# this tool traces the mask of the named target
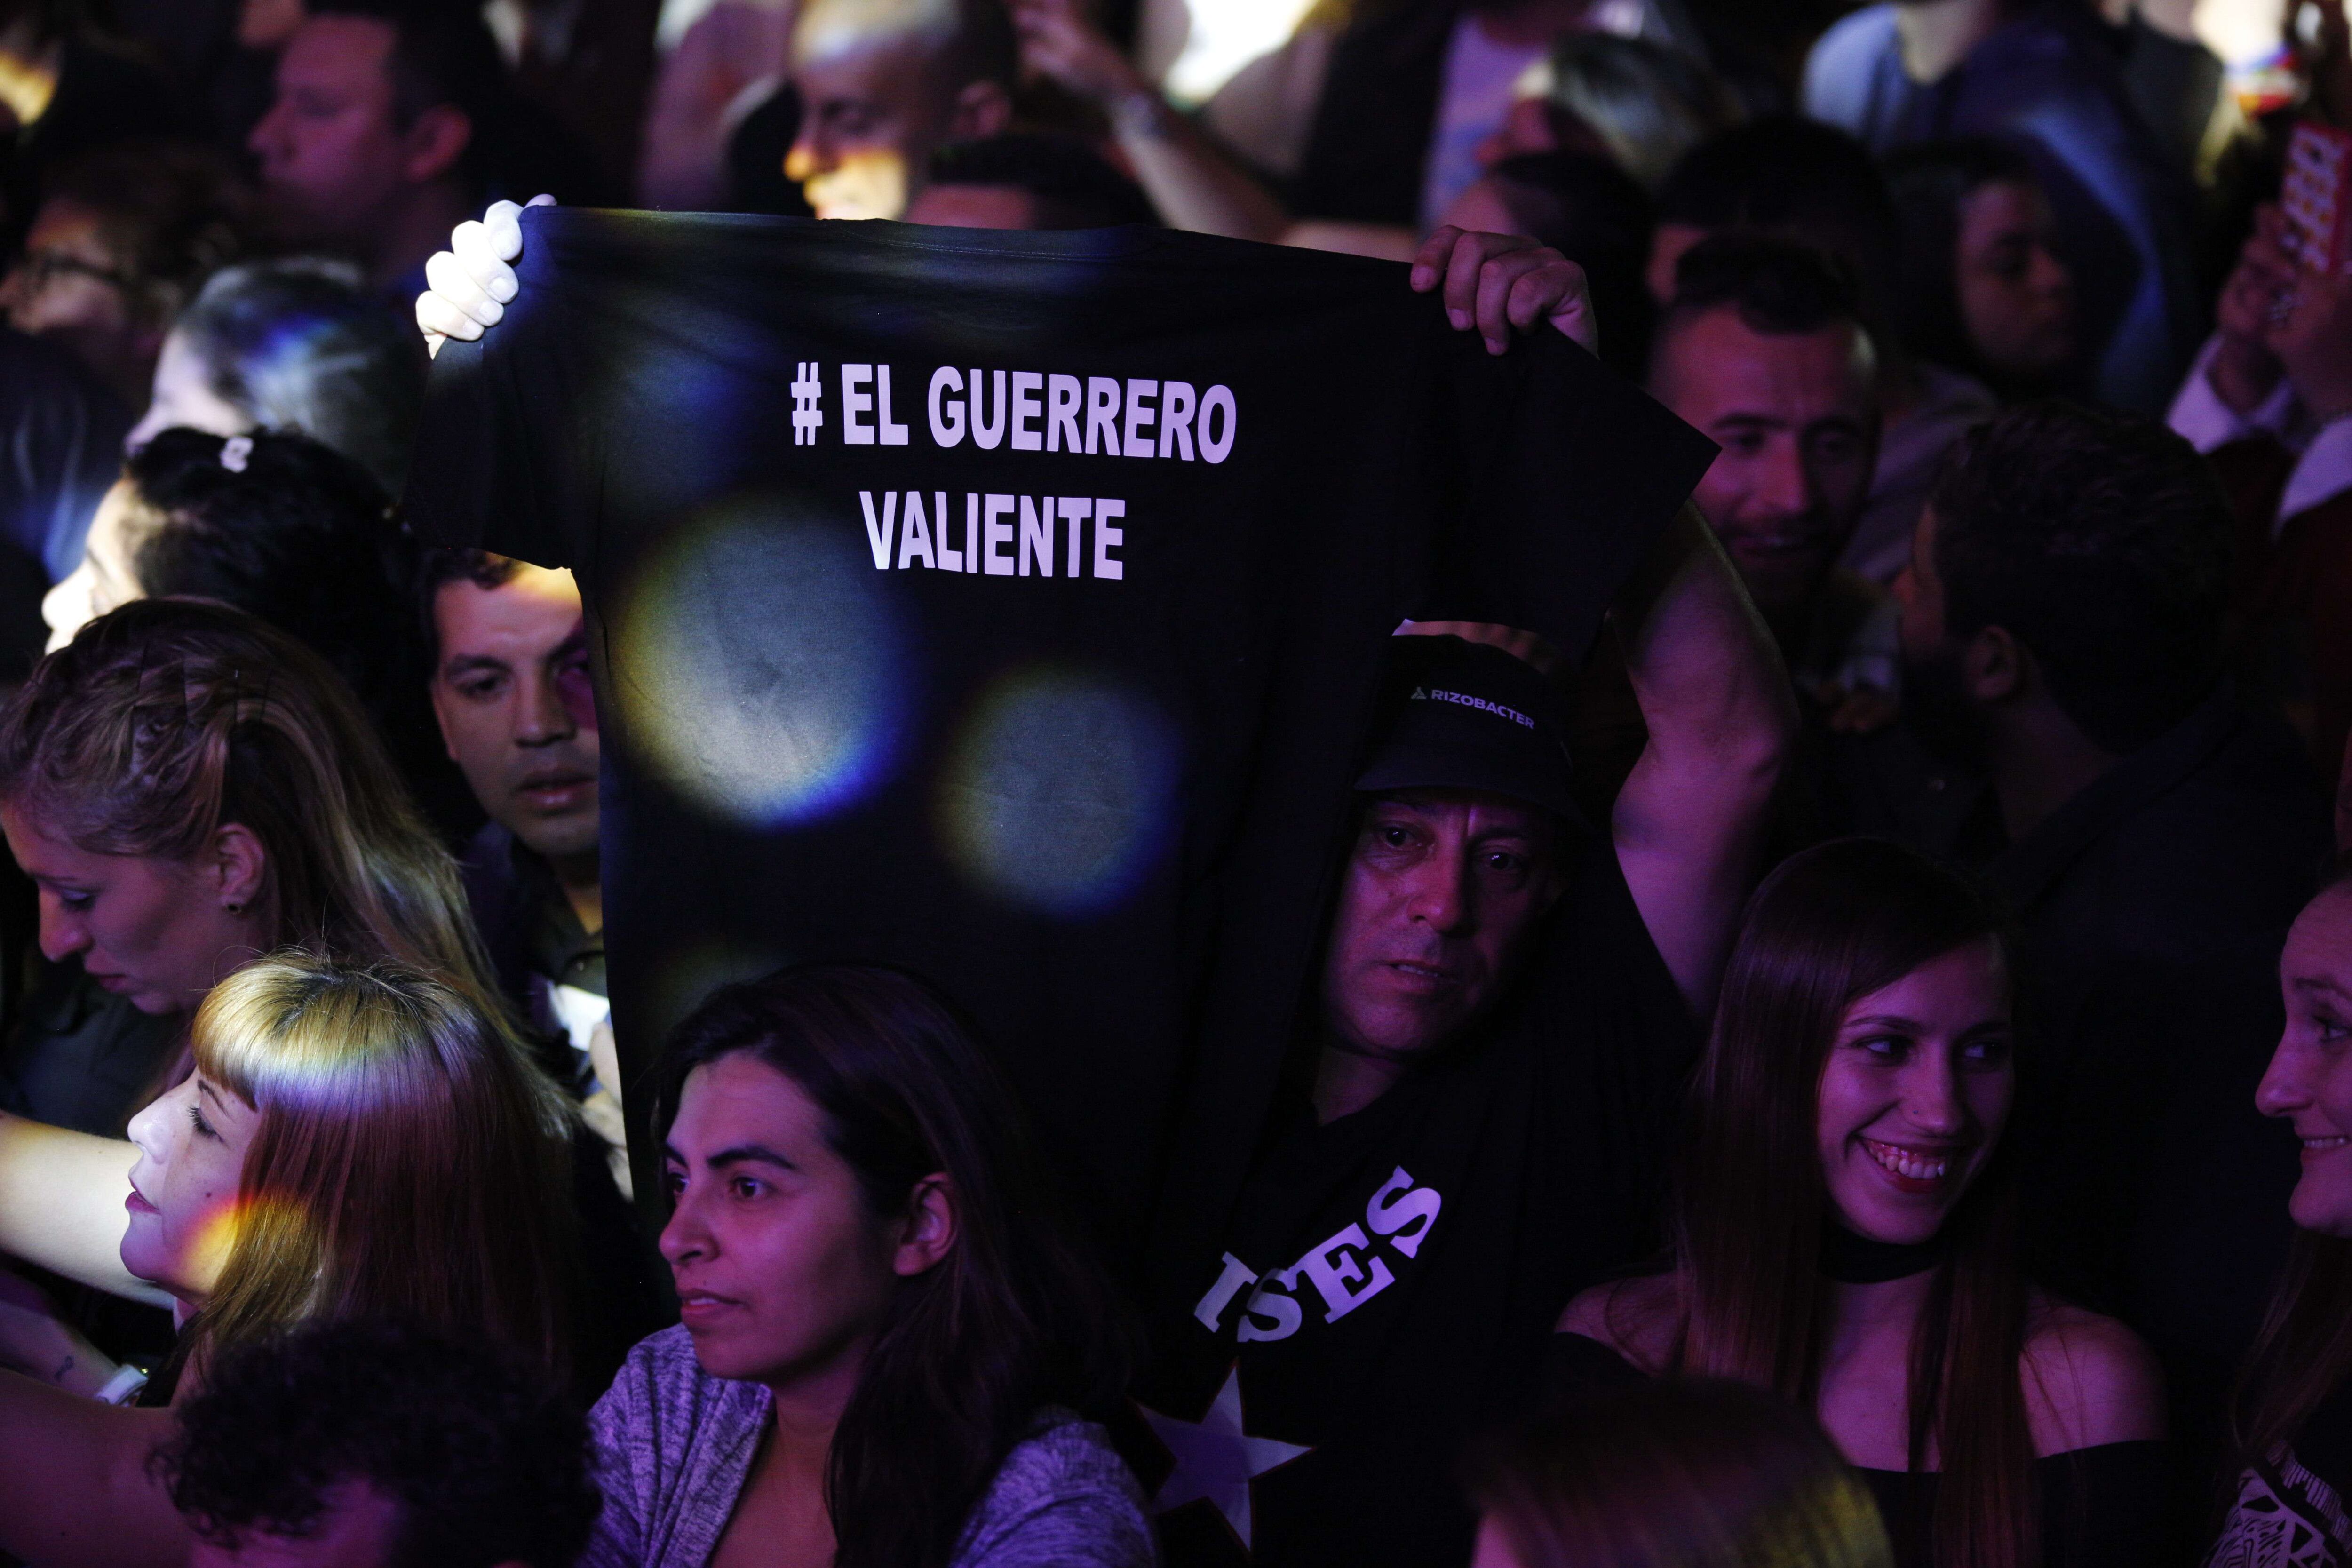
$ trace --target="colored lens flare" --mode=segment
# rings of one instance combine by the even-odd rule
[[[941,779],[937,804],[939,830],[949,857],[974,883],[1012,902],[1065,919],[1090,915],[1116,905],[1137,886],[1170,837],[1181,752],[1174,726],[1152,701],[1116,683],[1064,668],[1042,667],[1010,673],[992,683],[965,725]]]
[[[217,1205],[184,1231],[181,1252],[173,1263],[170,1276],[175,1289],[184,1287],[209,1295],[241,1241],[269,1226],[307,1223],[297,1207],[284,1198],[240,1196]]]
[[[730,503],[678,534],[623,592],[614,647],[636,653],[614,659],[612,686],[632,744],[645,755],[656,776],[697,806],[740,826],[771,828],[818,820],[865,797],[890,771],[905,728],[905,663],[898,634],[862,551],[810,508],[773,497]]]

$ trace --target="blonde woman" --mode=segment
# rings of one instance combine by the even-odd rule
[[[168,599],[134,602],[95,620],[42,664],[0,716],[0,833],[39,891],[41,946],[53,962],[78,958],[92,979],[149,1014],[186,1016],[241,967],[281,947],[364,965],[386,962],[435,977],[497,1028],[512,1049],[452,862],[415,816],[348,690],[322,662],[288,637],[226,605]],[[158,1298],[116,1255],[134,1146],[0,1116],[0,1250],[127,1297]],[[12,1360],[42,1366],[63,1386],[93,1393],[111,1372],[87,1345],[16,1318]],[[649,1327],[641,1279],[600,1278],[588,1362],[610,1364]],[[627,1222],[593,1145],[581,1142],[574,1188],[612,1273],[629,1268]],[[36,1361],[20,1336],[45,1331],[49,1353]]]
[[[86,1249],[99,1233],[121,1237],[116,1268],[167,1292],[182,1322],[179,1393],[191,1391],[217,1356],[302,1321],[389,1319],[504,1347],[559,1373],[566,1367],[573,1258],[567,1110],[500,1024],[459,986],[387,960],[362,964],[285,952],[246,965],[211,989],[191,1026],[194,1072],[135,1120],[133,1162],[112,1161],[112,1225],[91,1214],[71,1241]],[[163,1410],[115,1408],[10,1373],[0,1376],[0,1550],[60,1567],[184,1563],[194,1540],[146,1462],[171,1423]],[[92,1151],[79,1148],[86,1178],[101,1173]]]

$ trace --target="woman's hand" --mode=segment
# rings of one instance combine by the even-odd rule
[[[1598,353],[1598,326],[1585,273],[1578,264],[1525,237],[1465,232],[1449,224],[1435,230],[1419,249],[1412,265],[1410,284],[1417,293],[1440,289],[1452,325],[1458,331],[1477,330],[1492,354],[1505,353],[1514,331],[1529,331],[1542,319],[1590,352]]]
[[[433,356],[446,338],[474,341],[502,318],[506,303],[513,300],[520,285],[510,264],[521,253],[520,208],[509,201],[493,203],[481,220],[461,223],[453,233],[451,249],[433,254],[425,267],[428,289],[416,298],[415,318]],[[533,206],[556,205],[551,195],[541,195],[524,205]]]

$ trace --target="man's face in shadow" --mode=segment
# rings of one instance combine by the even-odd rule
[[[1341,1048],[1390,1059],[1418,1057],[1453,1038],[1475,1019],[1499,992],[1535,923],[1561,892],[1558,824],[1544,809],[1507,796],[1472,790],[1424,789],[1379,795],[1367,804],[1346,865],[1325,955],[1323,1001],[1327,1026]]]

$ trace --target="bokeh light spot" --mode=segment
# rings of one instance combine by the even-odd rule
[[[743,826],[765,828],[815,820],[863,798],[888,771],[906,725],[906,679],[896,626],[875,585],[863,539],[802,502],[771,498],[729,503],[677,536],[635,578],[622,595],[615,646],[637,654],[614,669],[614,687],[632,740],[660,779],[699,807]]]
[[[1171,837],[1180,751],[1173,726],[1150,700],[1118,684],[1057,668],[1031,668],[1001,677],[985,691],[963,729],[942,777],[937,804],[940,836],[950,858],[972,881],[1010,901],[1064,918],[1093,913],[1116,904],[1135,888]]]

